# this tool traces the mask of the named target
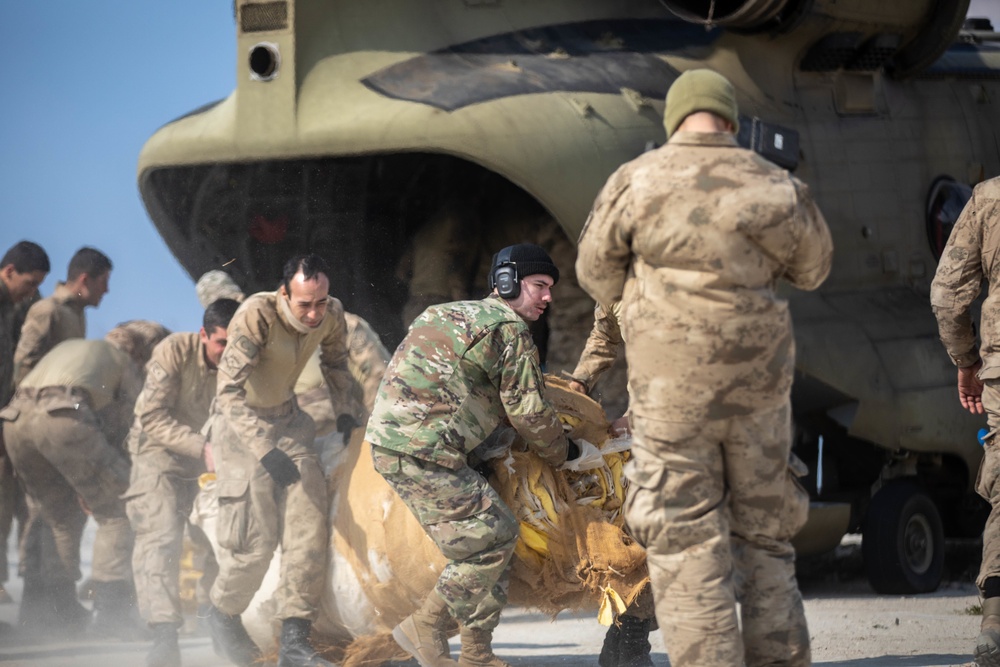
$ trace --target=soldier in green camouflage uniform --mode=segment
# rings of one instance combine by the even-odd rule
[[[974,651],[977,664],[986,667],[1000,667],[1000,498],[1000,445],[996,436],[1000,429],[1000,355],[997,351],[1000,337],[1000,261],[1000,177],[976,185],[970,200],[953,228],[941,258],[931,289],[931,303],[939,325],[940,337],[952,361],[958,368],[958,392],[962,405],[973,414],[986,413],[990,432],[985,441],[985,449],[975,490],[993,506],[983,533],[983,557],[977,582],[983,598],[981,630]],[[980,293],[984,278],[990,288],[982,307],[980,331],[981,343],[977,349],[976,334],[970,310]]]
[[[20,333],[18,306],[29,300],[50,270],[49,258],[41,247],[29,241],[21,241],[9,249],[0,262],[0,409],[8,403],[14,392],[14,352]],[[23,494],[13,474],[13,469],[2,445],[2,430],[0,430],[0,603],[10,603],[12,599],[4,588],[8,575],[7,540],[16,514],[22,531],[26,517]]]
[[[282,548],[276,617],[282,621],[278,663],[283,666],[330,664],[318,658],[308,641],[311,624],[318,612],[327,561],[328,535],[327,488],[315,444],[315,424],[298,406],[293,392],[296,381],[317,346],[321,349],[321,368],[338,417],[338,429],[346,435],[363,418],[356,383],[347,368],[346,326],[340,302],[330,296],[325,262],[313,254],[288,261],[279,291],[249,296],[234,316],[228,330],[228,343],[219,365],[216,400],[208,425],[217,474],[219,571],[212,589],[209,624],[217,649],[237,665],[247,665],[260,658],[260,650],[247,635],[240,618],[261,583],[278,544]]]
[[[425,667],[453,666],[443,629],[451,615],[462,627],[461,667],[506,665],[492,653],[491,638],[506,601],[507,571],[518,535],[517,519],[483,477],[468,465],[467,456],[506,419],[549,464],[560,465],[566,460],[568,444],[555,411],[543,396],[543,379],[527,324],[541,316],[551,299],[550,289],[560,273],[542,248],[525,243],[505,250],[519,277],[513,295],[504,282],[484,300],[455,302],[427,308],[415,321],[389,363],[365,437],[371,443],[375,468],[395,489],[448,560],[434,590],[419,611],[406,619],[392,632],[399,643]],[[497,258],[490,276],[497,276]]]
[[[628,365],[634,458],[627,471],[631,484],[625,510],[630,531],[645,545],[659,623],[673,666],[809,665],[808,632],[794,572],[794,550],[789,541],[808,515],[807,497],[788,472],[791,443],[790,394],[794,368],[794,341],[787,303],[773,292],[780,278],[803,290],[819,287],[831,268],[832,240],[823,218],[804,184],[758,155],[738,147],[733,136],[738,120],[734,91],[728,80],[706,69],[683,73],[668,92],[665,119],[669,143],[622,166],[601,190],[580,241],[577,269],[580,282],[600,304],[621,300],[621,323]],[[741,603],[742,630],[737,619],[737,600]]]

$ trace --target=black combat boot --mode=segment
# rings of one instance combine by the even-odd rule
[[[94,620],[91,626],[91,633],[99,637],[113,637],[126,641],[140,640],[148,638],[150,633],[138,614],[135,592],[130,582],[121,580],[109,582],[93,582],[94,598]]]
[[[249,667],[256,662],[260,661],[262,656],[259,648],[248,635],[243,625],[239,615],[229,616],[212,605],[208,617],[208,624],[216,654],[229,660],[240,667]]]
[[[311,624],[309,620],[298,618],[283,619],[280,641],[278,667],[336,667],[332,664],[320,657],[309,642]]]
[[[146,658],[146,667],[180,667],[182,662],[178,642],[178,627],[173,623],[158,623],[152,625],[153,637],[153,644]]]
[[[600,667],[618,667],[619,650],[621,639],[621,633],[620,629],[616,623],[612,623],[605,636],[598,662]]]
[[[91,612],[81,605],[76,598],[74,581],[62,581],[44,582],[39,578],[26,576],[22,593],[22,600],[19,612],[18,625],[31,634],[43,634],[55,631],[64,637],[77,635],[87,627],[91,618]]]
[[[620,623],[620,636],[617,667],[655,667],[650,656],[651,646],[648,640],[649,630],[652,623],[651,619],[642,619],[626,614],[621,614],[618,619]]]

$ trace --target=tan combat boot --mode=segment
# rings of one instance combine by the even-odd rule
[[[984,600],[982,604],[982,614],[981,631],[976,643],[974,654],[976,664],[980,667],[1000,667],[1000,597],[992,597]]]
[[[450,615],[443,599],[433,590],[419,609],[399,624],[392,632],[393,637],[403,650],[407,652],[417,660],[421,667],[457,667],[458,663],[450,658],[445,630],[450,624]]]
[[[459,667],[512,667],[508,663],[496,656],[492,649],[492,631],[473,628],[463,627],[461,629],[461,655],[458,663]]]

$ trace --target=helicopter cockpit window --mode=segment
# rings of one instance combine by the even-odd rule
[[[966,184],[958,182],[948,176],[941,176],[936,179],[930,189],[927,201],[927,229],[929,242],[933,253],[936,259],[940,259],[951,232],[963,209],[970,199],[972,194],[972,188]]]

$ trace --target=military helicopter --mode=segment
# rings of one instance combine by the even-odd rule
[[[728,77],[737,89],[742,116],[740,141],[809,183],[834,233],[836,252],[832,276],[816,294],[790,294],[798,345],[798,370],[793,395],[798,431],[796,450],[812,470],[804,481],[814,499],[810,522],[796,540],[801,554],[831,549],[846,532],[861,532],[868,579],[879,592],[926,592],[939,586],[945,538],[978,536],[988,509],[972,490],[981,454],[975,431],[985,423],[962,412],[955,395],[955,373],[940,344],[928,300],[929,284],[946,237],[976,182],[1000,173],[1000,42],[987,21],[965,24],[969,0],[379,0],[363,3],[340,0],[235,1],[238,59],[234,93],[166,124],[150,138],[139,157],[138,182],[147,211],[172,251],[192,277],[225,264],[246,290],[271,288],[285,258],[307,248],[331,258],[333,292],[393,344],[403,334],[399,316],[407,285],[393,271],[421,223],[448,195],[451,175],[475,175],[482,209],[505,203],[524,216],[550,216],[575,241],[598,189],[616,167],[665,140],[661,122],[664,93],[682,70],[710,66]],[[484,216],[476,225],[504,227],[504,220]]]

